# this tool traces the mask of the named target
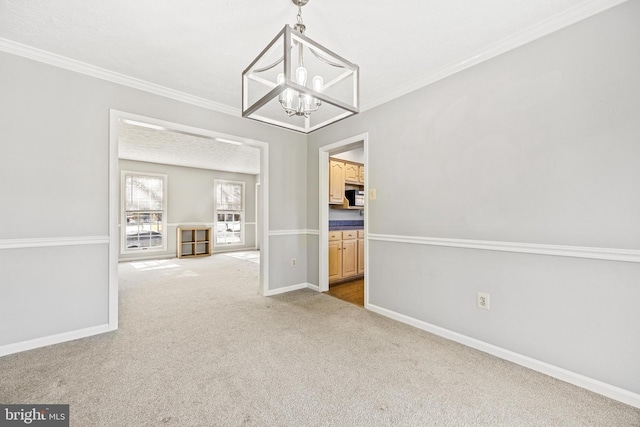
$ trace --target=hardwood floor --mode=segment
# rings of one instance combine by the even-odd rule
[[[360,278],[352,281],[334,284],[330,285],[329,291],[325,292],[327,294],[337,298],[359,306],[364,306],[364,279]]]

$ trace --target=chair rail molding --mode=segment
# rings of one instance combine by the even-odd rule
[[[305,235],[307,234],[316,235],[320,234],[318,230],[306,229],[293,229],[289,230],[270,230],[269,232],[269,236],[277,236],[298,235]]]
[[[72,246],[86,245],[109,244],[109,236],[81,236],[79,237],[66,237],[44,238],[32,238],[10,239],[0,239],[0,249],[11,249],[28,248],[49,247]]]
[[[409,236],[377,234],[369,234],[367,237],[369,241],[377,241],[434,246],[440,246],[471,249],[511,252],[555,256],[559,256],[603,260],[640,263],[640,250],[632,249],[621,249],[543,244],[510,242],[476,240]]]

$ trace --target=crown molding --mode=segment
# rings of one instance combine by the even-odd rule
[[[165,97],[207,109],[235,116],[241,116],[240,109],[232,107],[216,102],[132,77],[69,58],[0,37],[0,51],[16,55],[57,67],[104,80]]]
[[[370,102],[362,105],[360,111],[364,112],[436,82],[499,55],[623,3],[628,0],[591,0],[532,26],[499,41],[469,58],[455,62],[410,82],[389,94],[376,98]],[[240,109],[172,89],[108,70],[6,39],[0,37],[0,51],[6,52],[65,69],[137,89],[207,109],[239,117],[241,113]]]
[[[461,60],[443,67],[434,72],[411,81],[393,92],[375,99],[362,105],[361,112],[374,108],[388,102],[429,85],[464,70],[540,38],[569,26],[627,1],[628,0],[591,0],[520,31],[511,36],[504,38],[469,58]]]

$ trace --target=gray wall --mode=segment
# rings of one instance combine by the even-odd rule
[[[309,228],[318,228],[318,147],[365,132],[369,132],[368,187],[377,189],[377,200],[369,202],[368,233],[398,237],[411,236],[627,249],[640,249],[640,143],[640,2],[629,2],[357,116],[311,134],[309,141],[308,156]],[[637,338],[640,321],[640,264],[392,242],[369,239],[369,303],[640,394],[640,342]],[[491,294],[491,311],[479,310],[474,306],[477,291]],[[309,282],[318,283],[318,270],[309,259]]]
[[[176,228],[182,225],[196,224],[214,227],[215,213],[214,195],[215,191],[214,183],[216,179],[245,182],[245,224],[245,244],[236,246],[212,246],[214,252],[251,248],[255,248],[256,241],[255,188],[256,179],[255,175],[217,171],[119,159],[119,171],[142,172],[154,173],[167,175],[168,180],[167,199],[167,250],[163,252],[148,252],[144,251],[134,252],[119,255],[119,260],[160,257],[165,256],[176,256]],[[119,203],[123,197],[119,192]],[[119,186],[120,192],[123,187]]]
[[[0,296],[0,352],[3,346],[104,325],[108,322],[108,245],[105,241],[109,232],[109,110],[114,109],[219,132],[267,142],[269,146],[269,230],[306,229],[306,139],[304,135],[213,111],[6,53],[0,53],[0,109],[1,125],[0,188]],[[271,253],[269,285],[272,289],[306,282],[306,268],[302,278],[291,272],[290,261],[277,251]],[[270,236],[270,244],[283,246],[282,240],[300,261],[306,259],[306,242],[287,236]]]
[[[0,347],[107,323],[108,246],[109,170],[109,108],[269,142],[269,171],[270,289],[318,281],[318,237],[303,230],[318,228],[318,146],[369,131],[369,185],[377,189],[378,199],[369,203],[368,232],[394,236],[416,236],[637,249],[640,245],[640,198],[636,197],[640,173],[640,56],[640,2],[630,2],[377,108],[324,129],[306,136],[230,116],[1,52],[0,143],[0,201]],[[407,244],[369,240],[371,303],[640,394],[640,342],[637,338],[640,266],[630,263]],[[491,293],[492,311],[477,310],[475,306],[475,291]],[[409,201],[413,202],[398,221],[398,209]],[[290,266],[292,256],[300,262],[296,268]]]

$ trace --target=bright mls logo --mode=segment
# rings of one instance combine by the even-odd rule
[[[0,427],[9,426],[22,426],[26,425],[42,427],[69,427],[69,405],[6,405],[0,404]]]

